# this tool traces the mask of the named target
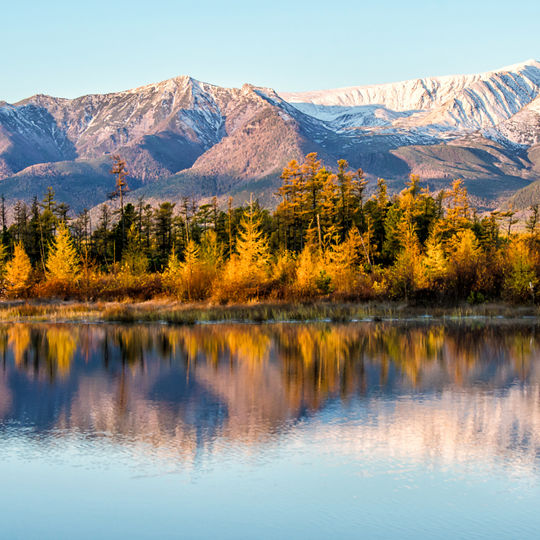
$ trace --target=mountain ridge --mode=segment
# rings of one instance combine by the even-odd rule
[[[345,157],[353,168],[363,167],[369,180],[384,175],[397,190],[410,173],[423,172],[425,182],[443,186],[459,171],[474,194],[486,206],[499,204],[500,199],[540,179],[536,165],[526,152],[540,141],[540,61],[530,60],[479,74],[447,76],[309,92],[280,92],[246,83],[241,88],[224,88],[183,75],[119,92],[86,95],[71,99],[36,94],[11,105],[0,101],[0,188],[8,200],[33,197],[32,188],[41,189],[48,181],[68,198],[75,210],[94,205],[105,196],[106,173],[105,162],[112,153],[119,153],[127,160],[134,191],[132,196],[144,195],[157,201],[163,188],[173,199],[188,196],[203,198],[212,195],[224,198],[230,193],[243,193],[252,188],[270,203],[279,182],[280,169],[291,159],[301,159],[305,153],[316,151],[330,164]],[[85,173],[90,185],[95,184],[95,193],[79,196]],[[70,170],[74,183],[70,192]]]

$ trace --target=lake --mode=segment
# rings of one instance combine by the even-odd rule
[[[382,322],[290,324],[213,324],[184,327],[149,325],[19,323],[0,326],[0,538],[387,538],[520,538],[538,538],[540,524],[540,327],[532,320],[490,322],[473,320],[466,322]]]

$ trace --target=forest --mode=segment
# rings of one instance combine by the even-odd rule
[[[233,207],[231,198],[223,208],[216,199],[205,205],[186,198],[180,203],[163,202],[155,207],[143,200],[126,202],[128,170],[125,161],[115,155],[111,179],[114,202],[101,204],[97,219],[86,209],[74,217],[67,204],[57,201],[51,188],[40,201],[36,196],[31,205],[18,201],[8,222],[4,199],[1,205],[0,275],[2,295],[7,298],[52,298],[86,300],[142,300],[162,297],[188,302],[208,301],[220,304],[265,301],[312,301],[318,299],[347,301],[398,300],[422,304],[480,303],[500,300],[513,303],[535,303],[539,287],[540,265],[540,241],[539,206],[533,206],[519,230],[513,211],[496,211],[480,216],[471,205],[463,180],[455,179],[449,189],[433,193],[422,186],[420,177],[412,175],[401,193],[389,195],[385,181],[380,178],[370,196],[363,170],[352,171],[344,159],[333,169],[326,167],[315,153],[309,153],[301,163],[293,160],[282,170],[277,206],[273,213],[252,199],[239,207]]]

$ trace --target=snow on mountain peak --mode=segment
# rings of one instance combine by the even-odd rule
[[[536,98],[540,91],[540,63],[534,60],[524,62],[496,70],[478,74],[441,76],[415,79],[393,83],[342,88],[307,92],[283,93],[279,95],[304,113],[326,122],[336,131],[358,128],[381,127],[412,130],[417,129],[447,136],[454,132],[481,130],[492,128],[511,117]]]

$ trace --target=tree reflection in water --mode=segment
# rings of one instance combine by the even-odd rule
[[[273,439],[305,418],[316,419],[332,405],[344,408],[356,403],[366,416],[361,422],[338,428],[327,423],[318,430],[331,441],[334,436],[343,438],[357,451],[376,445],[404,453],[430,452],[450,456],[517,452],[534,462],[540,447],[540,340],[533,324],[502,323],[469,325],[365,323],[339,324],[197,325],[189,328],[158,325],[130,325],[14,324],[0,328],[3,369],[0,379],[0,413],[3,423],[18,422],[41,434],[60,429],[90,435],[100,433],[117,442],[145,443],[174,455],[193,456],[202,448],[212,449],[219,440],[248,446]]]

